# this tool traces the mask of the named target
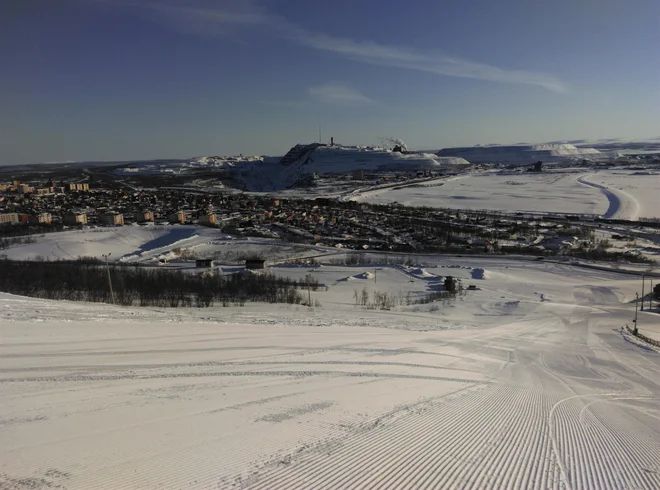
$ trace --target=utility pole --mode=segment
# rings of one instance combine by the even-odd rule
[[[644,290],[645,280],[645,276],[646,275],[642,274],[642,294],[641,311],[645,310],[644,309]]]
[[[638,330],[637,323],[638,313],[638,309],[639,295],[640,294],[636,293],[635,310],[635,316],[633,320],[634,325],[634,329],[633,334],[637,336]]]
[[[108,278],[109,288],[113,306],[115,303],[115,299],[111,281],[110,269],[109,268],[108,257],[112,254],[110,253],[106,254],[101,255],[105,258],[107,274]]]

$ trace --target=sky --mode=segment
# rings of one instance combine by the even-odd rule
[[[430,149],[467,145],[611,138],[640,139],[660,136],[660,2],[656,0],[468,0],[461,2],[415,0],[141,0],[1,0],[0,11],[0,165],[63,161],[120,160],[246,154],[283,155],[293,144],[317,141],[320,125],[323,139],[345,144],[378,145],[390,137],[402,138],[411,148]]]

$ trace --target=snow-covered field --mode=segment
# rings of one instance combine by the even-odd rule
[[[117,308],[109,305],[45,301],[0,294],[0,445],[0,488],[264,488],[438,488],[585,489],[660,488],[660,354],[633,341],[619,329],[632,319],[636,277],[560,264],[500,258],[452,258],[428,256],[412,266],[371,266],[273,267],[275,273],[298,278],[310,273],[327,287],[311,293],[323,306],[315,308],[252,304],[242,308],[178,309]],[[368,290],[416,296],[435,289],[447,274],[479,287],[453,304],[401,305],[388,312],[354,307],[354,291]],[[639,330],[660,337],[660,314],[642,312]]]
[[[157,264],[161,261],[176,262],[178,257],[172,250],[180,249],[199,258],[216,258],[220,260],[235,262],[245,255],[251,253],[263,255],[272,260],[284,259],[293,255],[297,256],[316,253],[314,248],[302,245],[287,244],[280,241],[256,238],[235,238],[222,233],[216,229],[187,225],[140,226],[135,225],[116,227],[107,227],[83,230],[75,230],[34,236],[35,242],[2,250],[2,254],[13,260],[26,260],[40,257],[52,260],[91,257],[101,258],[105,254],[111,254],[108,260],[128,263]]]
[[[635,171],[620,171],[576,172],[555,171],[540,173],[496,173],[472,174],[448,180],[441,187],[428,182],[426,187],[415,186],[366,192],[351,199],[380,204],[396,202],[406,205],[462,209],[487,209],[513,212],[584,214],[594,214],[610,218],[635,219],[642,217],[654,217],[660,215],[660,197],[657,192],[660,181],[660,173],[649,171],[642,175]]]

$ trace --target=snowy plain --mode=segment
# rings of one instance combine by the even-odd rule
[[[248,304],[244,307],[194,309],[121,308],[110,305],[50,301],[0,294],[0,449],[0,488],[137,489],[168,488],[420,488],[611,489],[660,487],[660,353],[637,343],[620,328],[632,319],[638,277],[531,259],[423,256],[412,266],[391,265],[295,267],[283,264],[270,268],[278,275],[300,278],[310,274],[325,286],[311,294],[322,307]],[[363,309],[354,305],[354,295],[363,289],[416,298],[435,289],[448,274],[478,288],[452,304],[400,305],[389,311]],[[660,314],[645,312],[639,316],[641,331],[660,333]],[[141,246],[121,250],[129,257]]]
[[[157,264],[162,260],[170,264],[177,263],[177,249],[193,253],[199,258],[216,257],[228,261],[237,262],[241,256],[251,253],[266,255],[272,260],[283,259],[293,256],[302,256],[316,253],[323,248],[283,243],[278,240],[258,238],[236,238],[222,233],[216,229],[191,225],[150,225],[144,226],[131,225],[118,227],[103,227],[80,230],[74,230],[33,236],[35,242],[3,249],[2,254],[13,260],[32,260],[39,258],[54,260],[64,259],[69,260],[85,257],[102,258],[104,254],[110,254],[109,261],[126,263]]]
[[[634,219],[641,217],[655,217],[660,215],[660,196],[657,191],[660,185],[660,173],[632,171],[564,171],[559,170],[540,173],[524,172],[503,172],[473,173],[447,180],[428,182],[426,186],[413,186],[370,191],[354,196],[354,200],[380,204],[396,202],[405,205],[460,209],[488,209],[510,212],[541,213],[591,214],[609,218]]]

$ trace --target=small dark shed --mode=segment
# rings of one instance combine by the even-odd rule
[[[246,260],[245,265],[246,269],[251,270],[261,269],[265,269],[265,260],[259,259],[250,259]]]
[[[214,266],[214,261],[211,259],[197,259],[196,262],[196,267],[199,268],[210,268]]]

